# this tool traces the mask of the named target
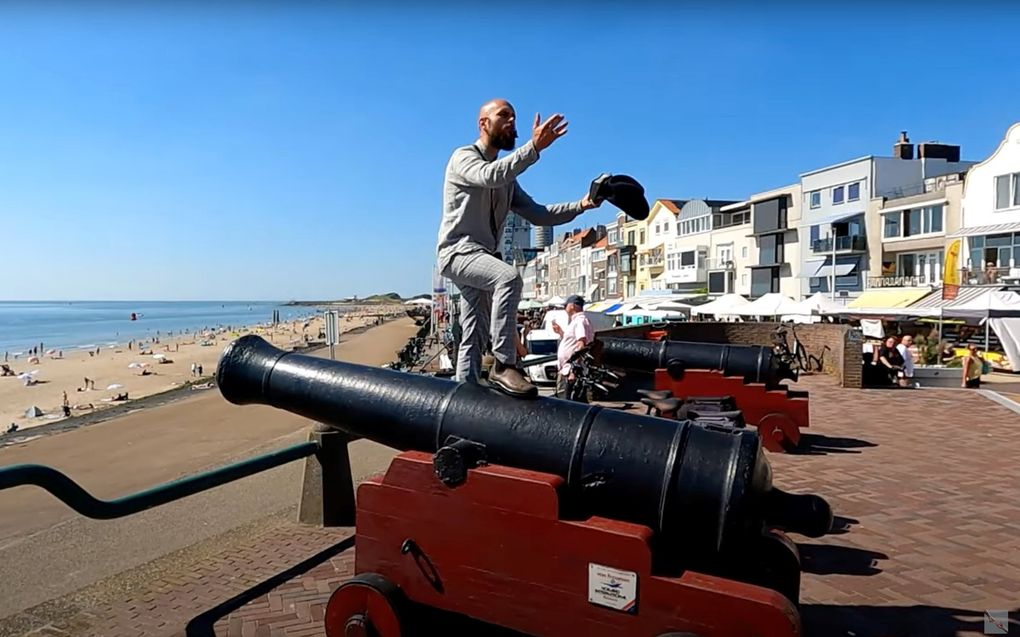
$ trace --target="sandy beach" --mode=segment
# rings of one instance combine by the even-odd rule
[[[151,577],[150,561],[171,553],[173,568],[181,566],[179,551],[286,510],[290,520],[300,497],[303,463],[296,462],[118,520],[88,520],[36,486],[23,486],[0,491],[0,603],[0,618],[74,591],[137,566]],[[0,447],[0,466],[27,463],[45,464],[65,473],[98,498],[114,499],[172,480],[306,441],[311,420],[267,405],[235,405],[227,402],[216,388],[206,391],[184,392],[176,400],[147,407],[144,400],[130,413],[51,435],[26,437],[26,441]],[[335,352],[336,359],[369,366],[386,364],[419,328],[406,316],[342,338]],[[361,439],[351,445],[352,466],[356,482],[385,468],[395,450]],[[122,582],[112,582],[109,587],[90,590],[88,608],[96,608],[95,592],[121,590]],[[140,629],[88,633],[110,635],[141,635]],[[12,625],[0,619],[0,636],[24,633],[4,630]],[[328,358],[328,348],[315,348],[310,355]],[[194,564],[201,565],[209,557],[199,551]],[[225,546],[217,540],[217,551]]]
[[[137,342],[121,346],[105,346],[91,352],[77,349],[41,356],[38,360],[22,357],[7,363],[16,374],[32,373],[33,385],[16,376],[0,376],[0,433],[6,432],[13,423],[19,432],[40,425],[56,422],[65,418],[63,406],[65,392],[71,416],[79,416],[191,384],[200,388],[211,381],[219,358],[228,343],[245,334],[259,334],[280,348],[293,350],[322,340],[323,320],[320,315],[313,318],[271,325],[267,324],[163,337],[156,342]],[[340,322],[341,334],[375,323],[382,316],[404,316],[404,307],[392,305],[347,306]],[[40,415],[30,416],[26,413],[35,407]],[[192,370],[192,365],[201,367],[201,373]],[[126,394],[127,400],[117,400]]]

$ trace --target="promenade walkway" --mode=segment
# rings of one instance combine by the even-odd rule
[[[810,377],[797,384],[811,392],[812,418],[806,454],[770,454],[778,487],[826,496],[837,514],[838,532],[820,539],[791,536],[799,545],[804,569],[801,611],[808,637],[858,637],[983,635],[985,610],[1011,610],[1015,632],[1020,629],[1020,479],[1013,462],[1020,452],[1020,416],[974,392],[947,390],[843,390],[826,377]],[[322,529],[297,526],[287,512],[181,551],[68,596],[27,611],[0,624],[0,635],[206,635],[260,637],[324,635],[322,617],[329,592],[352,573],[354,551],[348,529]]]

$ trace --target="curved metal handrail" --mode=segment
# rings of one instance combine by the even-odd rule
[[[80,514],[90,518],[106,520],[123,517],[179,499],[315,454],[319,449],[318,442],[305,442],[229,465],[159,485],[152,488],[109,501],[96,498],[65,474],[51,467],[37,464],[23,464],[0,467],[0,490],[18,486],[33,485],[44,489]]]

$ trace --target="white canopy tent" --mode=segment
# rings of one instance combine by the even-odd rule
[[[809,314],[814,312],[821,313],[835,311],[843,308],[844,306],[833,301],[824,294],[820,292],[816,292],[815,294],[798,303],[800,311],[795,313],[805,313]]]
[[[677,311],[657,310],[640,310],[636,309],[623,312],[624,316],[646,317],[654,321],[662,321],[670,319],[682,319],[685,315],[682,313]]]
[[[791,298],[779,293],[768,293],[755,300],[739,308],[738,314],[742,316],[780,316],[786,314],[794,314],[800,311],[799,304]]]
[[[820,322],[822,315],[828,313],[836,313],[845,307],[833,301],[821,292],[816,292],[815,294],[799,302],[785,314],[781,316],[781,321],[785,322],[802,323]]]
[[[658,301],[647,306],[643,304],[641,305],[647,309],[658,311],[681,312],[688,312],[694,307],[693,305],[670,299]]]
[[[744,308],[751,304],[748,300],[742,296],[737,294],[725,294],[710,302],[702,305],[691,308],[691,314],[708,315],[713,315],[717,318],[739,316]]]

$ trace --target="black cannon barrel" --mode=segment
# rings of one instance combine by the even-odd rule
[[[601,337],[597,340],[602,344],[601,361],[607,366],[640,371],[652,371],[658,368],[700,369],[721,370],[727,375],[742,376],[748,382],[776,385],[783,379],[797,380],[797,374],[768,347],[749,345],[734,345],[667,340],[658,341],[639,339]]]
[[[400,450],[435,452],[457,439],[483,445],[486,462],[559,475],[566,480],[565,496],[579,512],[643,524],[682,546],[684,553],[716,555],[773,525],[815,537],[828,531],[832,514],[826,502],[815,495],[790,495],[772,487],[771,470],[755,431],[707,427],[552,398],[516,399],[479,385],[314,357],[277,349],[258,336],[247,335],[228,345],[217,368],[217,383],[223,396],[232,403],[271,405]]]

